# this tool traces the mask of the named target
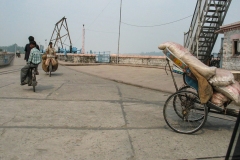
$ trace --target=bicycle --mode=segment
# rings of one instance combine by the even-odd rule
[[[49,61],[48,69],[49,73],[49,77],[51,77],[51,74],[53,71],[52,59],[51,61],[52,58],[57,58],[55,56],[51,55],[47,55],[47,59],[51,59]]]
[[[29,71],[31,78],[31,84],[30,84],[33,88],[33,92],[35,92],[35,87],[37,86],[36,75],[36,67],[32,67],[31,69],[30,67],[30,73]]]

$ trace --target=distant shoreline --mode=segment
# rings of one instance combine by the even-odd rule
[[[147,52],[143,53],[120,53],[123,55],[134,55],[147,56],[163,56],[165,55],[161,52]]]

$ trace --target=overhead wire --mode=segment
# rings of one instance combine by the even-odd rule
[[[90,28],[92,25],[103,12],[107,7],[109,5],[112,0],[110,0],[107,4],[103,9],[90,24],[88,28]],[[77,40],[75,43],[77,43],[79,41],[82,35]],[[85,29],[85,30],[88,30],[91,31],[91,30],[88,29]],[[99,31],[95,31],[95,32],[99,32]],[[100,32],[101,32],[101,31]]]
[[[120,22],[126,25],[132,26],[135,27],[157,27],[165,25],[174,23],[188,18],[192,16],[193,15],[189,15],[189,16],[183,18],[173,21],[170,22],[157,25],[146,26],[142,26],[138,25],[130,24],[124,22]],[[108,33],[113,33],[117,34],[117,32],[111,32],[103,31],[99,31],[87,29],[85,29],[85,30],[97,32]]]
[[[183,18],[173,21],[157,25],[145,26],[131,24],[123,22],[120,23],[122,23],[129,26],[138,27],[157,27],[170,24],[180,21],[181,21],[190,17],[192,17],[192,15],[190,15],[188,16]],[[110,33],[119,34],[116,32],[112,32],[104,31],[100,31],[88,29],[84,29],[86,30],[96,32],[106,33]],[[106,7],[102,10],[103,11]],[[81,37],[77,40],[78,41]],[[108,3],[109,4],[111,1]]]
[[[110,0],[104,8],[97,16],[92,22],[89,26],[90,29],[91,26],[97,19],[103,12],[105,10],[112,0]]]
[[[104,31],[98,31],[96,30],[84,29],[88,31],[98,32],[107,33],[111,33],[118,34],[118,32],[114,32]]]
[[[123,22],[120,22],[126,25],[132,26],[135,27],[156,27],[165,25],[174,23],[188,18],[192,16],[193,15],[189,15],[189,16],[183,18],[173,21],[170,22],[157,25],[145,26],[136,25]],[[85,30],[97,32],[108,33],[113,33],[117,34],[117,32],[111,32],[103,31],[99,31],[87,29],[85,29]]]
[[[122,23],[129,26],[138,27],[157,27],[165,25],[174,23],[188,18],[193,16],[191,15],[188,16],[183,18],[173,21],[166,23],[155,25],[148,26],[144,26],[132,24],[127,23],[123,22],[120,23]]]

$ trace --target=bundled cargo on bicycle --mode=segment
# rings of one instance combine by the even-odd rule
[[[234,80],[234,76],[230,71],[214,67],[210,67],[204,64],[190,53],[188,50],[179,44],[172,42],[168,42],[161,44],[158,48],[166,55],[170,71],[172,72],[183,74],[184,84],[185,82],[185,87],[178,89],[173,74],[172,75],[176,90],[176,93],[175,93],[169,97],[164,106],[164,116],[165,120],[170,127],[174,130],[181,133],[191,133],[195,132],[200,129],[205,122],[207,118],[207,114],[211,111],[222,114],[228,114],[233,116],[237,116],[239,112],[238,110],[228,109],[227,106],[233,101],[238,105],[240,105],[240,86],[238,82]],[[180,119],[178,128],[170,124],[171,122],[167,119],[171,117],[166,115],[172,108],[178,117],[174,117]],[[180,122],[184,124],[186,122],[191,122],[192,126],[185,130],[182,130]],[[173,68],[170,67],[169,61],[173,63]],[[193,124],[196,124],[195,128]]]
[[[42,57],[42,69],[46,72],[55,72],[57,70],[58,66],[58,61],[56,57],[52,55],[46,54],[45,53]]]

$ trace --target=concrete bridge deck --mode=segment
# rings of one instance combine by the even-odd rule
[[[234,118],[230,118],[232,121],[215,118],[210,116],[204,127],[198,133],[191,135],[178,134],[172,131],[165,123],[162,113],[163,105],[170,93],[147,89],[153,87],[158,88],[162,85],[171,92],[170,86],[174,91],[172,83],[165,75],[165,71],[154,68],[150,68],[119,66],[59,66],[58,70],[50,77],[39,67],[40,75],[37,76],[38,84],[35,94],[32,90],[32,87],[26,86],[20,86],[19,74],[19,70],[24,64],[23,59],[15,59],[14,64],[8,67],[0,69],[0,159],[19,159],[30,160],[47,159],[51,160],[68,159],[112,159],[116,160],[147,159],[191,159],[201,157],[220,157],[225,155],[227,150],[234,125]],[[132,83],[137,86],[128,85],[107,80],[107,78],[115,77],[117,81],[124,80],[128,83]],[[148,84],[147,88],[135,87]],[[181,76],[177,77],[180,84]]]

